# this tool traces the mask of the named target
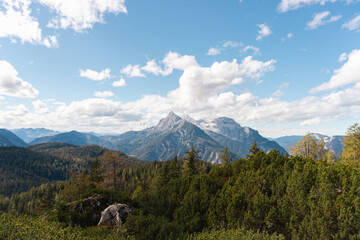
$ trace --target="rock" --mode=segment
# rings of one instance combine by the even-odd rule
[[[126,204],[113,204],[108,207],[103,211],[101,213],[101,218],[98,224],[99,225],[114,225],[118,223],[122,224],[126,219],[129,215],[131,211],[131,208]]]

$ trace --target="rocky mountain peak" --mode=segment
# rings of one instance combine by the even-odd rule
[[[174,127],[176,125],[183,119],[181,118],[173,112],[171,111],[167,116],[166,118],[161,119],[157,125],[155,126],[155,130],[162,131],[167,130]]]

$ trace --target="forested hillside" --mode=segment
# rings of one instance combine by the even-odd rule
[[[56,143],[45,144],[35,145],[28,148],[14,147],[0,147],[0,194],[9,196],[10,194],[26,191],[32,187],[53,181],[64,180],[68,180],[70,172],[79,173],[83,171],[90,166],[91,162],[98,158],[100,159],[108,149],[95,145],[85,146],[75,146],[70,144]],[[142,162],[140,160],[128,156],[121,152],[112,151],[112,153],[118,153],[128,167]]]

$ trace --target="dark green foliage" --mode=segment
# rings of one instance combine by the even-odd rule
[[[198,163],[200,159],[199,154],[200,151],[196,151],[194,146],[192,146],[190,151],[186,152],[186,157],[184,158],[183,171],[184,176],[192,176],[197,174],[199,170],[197,167]]]
[[[254,142],[252,146],[251,146],[249,150],[250,154],[255,154],[260,151],[260,150],[257,144],[256,140],[254,140]]]
[[[27,148],[15,147],[0,147],[0,195],[10,196],[11,194],[26,191],[33,187],[53,181],[66,180],[69,178],[69,172],[79,173],[90,167],[92,162],[101,157],[108,149],[96,145],[86,146],[76,146],[64,143],[48,143],[32,146]],[[123,159],[127,166],[133,166],[143,162],[135,158],[130,157],[123,153],[118,151],[108,151],[111,153],[116,153]],[[93,177],[100,177],[97,173],[93,172]]]
[[[0,147],[0,194],[8,196],[14,193],[22,192],[28,190],[33,186],[38,186],[43,183],[47,183],[51,181],[63,180],[67,179],[70,162],[62,159],[55,158],[47,154],[33,151],[25,148],[13,147]]]

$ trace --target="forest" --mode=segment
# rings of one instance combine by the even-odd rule
[[[358,239],[360,235],[360,168],[360,125],[354,124],[348,128],[344,141],[344,149],[339,157],[326,150],[322,141],[316,139],[309,134],[303,137],[291,150],[290,154],[283,154],[275,150],[266,153],[260,150],[255,141],[247,156],[239,159],[225,148],[221,156],[222,164],[212,164],[200,159],[199,151],[192,147],[182,159],[176,156],[168,161],[133,164],[129,165],[124,157],[115,152],[104,152],[100,157],[92,159],[89,165],[85,165],[82,172],[69,172],[69,180],[49,182],[37,187],[32,187],[28,191],[0,197],[0,239],[240,239]],[[110,226],[96,226],[98,222],[92,209],[79,209],[71,207],[84,199],[95,198],[104,206],[116,203],[125,203],[131,207],[131,213],[122,223]]]

